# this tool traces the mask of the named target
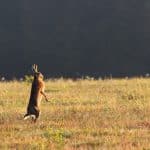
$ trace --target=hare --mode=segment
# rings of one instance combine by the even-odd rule
[[[27,108],[27,112],[24,117],[24,121],[25,120],[31,117],[34,122],[36,122],[37,118],[38,119],[40,112],[40,103],[42,99],[43,95],[46,101],[48,101],[48,99],[44,91],[45,87],[45,84],[43,80],[43,76],[42,73],[38,72],[38,66],[34,64],[32,67],[32,68],[34,75],[34,79],[33,79],[31,91],[30,96],[29,102]]]

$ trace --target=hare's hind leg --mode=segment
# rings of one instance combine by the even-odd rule
[[[33,121],[36,122],[39,117],[40,113],[39,109],[38,111],[37,109],[35,116],[34,114],[35,118],[33,118]]]
[[[36,123],[37,117],[36,119],[36,115],[31,115],[32,121],[34,123]]]
[[[28,114],[24,115],[24,119],[22,120],[26,120],[30,118],[30,116],[31,115]]]

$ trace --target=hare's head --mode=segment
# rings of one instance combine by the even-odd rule
[[[43,80],[44,77],[41,72],[38,71],[38,67],[35,63],[32,67],[32,68],[34,75],[34,79],[37,80]]]

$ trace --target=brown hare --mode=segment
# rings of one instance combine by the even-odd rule
[[[42,99],[43,95],[46,101],[48,101],[48,99],[44,91],[45,87],[45,84],[43,80],[43,76],[42,73],[38,72],[38,66],[34,64],[32,67],[32,69],[34,73],[34,78],[32,84],[32,86],[30,96],[29,102],[27,108],[27,112],[24,117],[24,121],[25,120],[31,117],[34,122],[36,122],[37,118],[38,119],[40,112],[40,103]]]

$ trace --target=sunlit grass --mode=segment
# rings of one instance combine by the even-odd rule
[[[64,149],[68,150],[81,149],[125,149],[129,150],[136,149],[150,149],[150,79],[138,78],[132,79],[121,79],[99,80],[85,79],[87,80],[76,80],[78,81],[60,79],[54,80],[46,80],[46,91],[51,103],[47,103],[43,100],[41,107],[41,115],[37,123],[33,123],[29,120],[23,122],[23,117],[26,111],[26,107],[30,93],[31,84],[24,82],[19,82],[15,81],[9,82],[0,82],[0,90],[1,88],[0,97],[0,149],[37,149],[41,150],[50,149]]]

